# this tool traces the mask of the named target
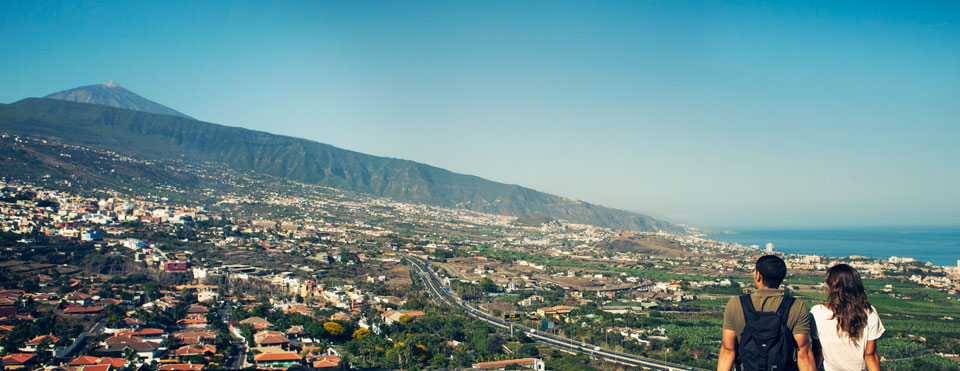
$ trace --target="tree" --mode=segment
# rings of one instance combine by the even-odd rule
[[[524,344],[519,348],[517,352],[518,354],[530,357],[535,357],[539,356],[539,349],[533,344]]]
[[[353,338],[358,339],[362,339],[370,335],[371,331],[368,329],[364,328],[360,328],[360,329],[355,330],[352,335]]]
[[[123,352],[124,356],[124,358],[128,360],[129,361],[131,361],[137,358],[138,356],[136,352],[136,351],[131,348],[125,348]]]
[[[483,350],[488,337],[488,333],[487,329],[483,328],[477,328],[471,333],[470,338],[470,342],[473,348],[479,351]]]
[[[482,290],[486,292],[496,292],[498,288],[496,284],[489,278],[485,276],[479,283],[481,290]]]
[[[339,323],[333,322],[327,322],[323,324],[324,329],[330,334],[334,336],[339,336],[343,334],[345,330]]]
[[[255,347],[256,345],[254,337],[254,330],[252,326],[246,324],[242,324],[237,327],[242,337],[246,339],[249,347]]]
[[[489,334],[486,340],[484,345],[484,349],[487,354],[496,354],[502,352],[502,348],[505,343],[504,339],[498,334]]]
[[[45,362],[51,358],[50,350],[51,350],[53,344],[49,336],[43,338],[37,346],[38,361]]]

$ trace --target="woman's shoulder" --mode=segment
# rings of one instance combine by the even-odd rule
[[[825,319],[831,316],[832,312],[825,305],[821,304],[817,304],[812,307],[809,312],[815,319]]]

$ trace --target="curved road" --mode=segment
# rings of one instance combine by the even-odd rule
[[[527,336],[539,342],[569,351],[578,352],[597,357],[613,362],[656,370],[673,371],[701,370],[692,367],[644,358],[633,355],[601,348],[601,347],[546,333],[520,325],[512,325],[527,334]],[[439,280],[433,272],[426,268],[424,261],[418,258],[407,255],[403,255],[411,264],[433,300],[439,303],[453,306],[462,309],[469,315],[500,328],[509,329],[511,325],[498,318],[489,315],[460,301],[445,290]]]
[[[247,343],[246,339],[239,335],[239,331],[229,323],[229,312],[225,306],[225,302],[221,302],[221,306],[217,311],[220,319],[226,323],[228,327],[228,331],[231,336],[230,342],[234,347],[230,355],[228,356],[227,365],[229,369],[243,369],[245,365],[247,348]]]

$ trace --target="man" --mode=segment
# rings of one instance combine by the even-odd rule
[[[757,260],[753,276],[755,291],[749,296],[731,298],[725,309],[722,336],[722,344],[718,364],[718,371],[729,371],[736,361],[745,370],[761,367],[765,370],[777,362],[785,362],[785,370],[797,369],[815,371],[814,359],[809,340],[809,322],[808,309],[804,302],[784,295],[779,287],[786,275],[786,265],[782,259],[773,255],[766,255]],[[773,333],[779,333],[776,327],[769,327],[771,323],[789,330],[789,333],[781,334],[781,340],[773,340],[771,348],[767,348],[769,341],[759,344],[761,339],[772,331],[758,331],[757,328],[772,328]],[[780,347],[784,353],[774,354],[773,347]],[[796,362],[793,361],[793,349],[796,349]],[[785,308],[792,299],[793,303],[788,310]],[[769,355],[759,349],[771,351]],[[741,335],[749,337],[745,341]],[[741,346],[749,349],[740,349]]]

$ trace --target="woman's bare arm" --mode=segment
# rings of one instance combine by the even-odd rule
[[[876,351],[876,340],[870,340],[866,342],[864,349],[864,356],[863,356],[869,371],[879,371],[880,367],[879,356]]]
[[[822,345],[816,337],[811,339],[812,344],[812,348],[815,362],[814,365],[818,369],[823,362],[823,358]]]

